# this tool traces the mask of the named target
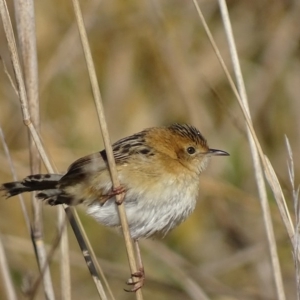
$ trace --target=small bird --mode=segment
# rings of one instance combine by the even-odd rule
[[[134,240],[150,237],[157,234],[164,235],[181,223],[194,211],[199,190],[199,176],[206,167],[211,156],[228,156],[227,152],[209,148],[205,139],[195,127],[184,124],[174,124],[167,127],[155,127],[147,129],[118,141],[112,145],[120,183],[125,193],[124,203],[131,236]],[[98,152],[79,159],[72,164],[64,175],[58,174],[40,174],[27,176],[22,181],[5,183],[0,188],[8,198],[24,192],[38,191],[37,198],[43,200],[51,205],[65,204],[72,205],[87,203],[87,213],[94,217],[99,223],[112,227],[121,227],[115,197],[118,192],[113,189],[107,162],[106,150]]]

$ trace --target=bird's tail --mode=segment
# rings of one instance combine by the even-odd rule
[[[61,192],[57,185],[59,181],[63,175],[57,174],[38,174],[36,175],[32,175],[25,177],[22,181],[12,182],[5,183],[0,186],[0,191],[4,191],[6,197],[8,198],[19,194],[25,192],[38,191],[42,191],[36,195],[37,197],[44,200],[47,200],[55,198],[57,199]],[[48,201],[46,201],[50,204],[55,205],[53,204]],[[59,203],[54,203],[57,204]]]

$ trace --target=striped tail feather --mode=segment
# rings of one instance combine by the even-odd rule
[[[58,196],[62,191],[58,189],[57,185],[59,181],[63,175],[57,174],[37,174],[35,175],[30,175],[26,177],[21,181],[4,183],[0,187],[0,191],[4,191],[6,197],[8,198],[19,194],[24,192],[39,191],[44,191],[37,194],[38,198],[46,200],[51,197]]]

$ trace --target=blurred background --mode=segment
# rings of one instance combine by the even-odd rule
[[[199,128],[211,147],[228,151],[232,156],[213,159],[208,169],[201,178],[201,189],[197,209],[187,221],[162,240],[141,241],[142,252],[147,279],[144,289],[144,299],[192,299],[183,286],[187,284],[186,279],[190,278],[208,294],[211,299],[223,300],[240,299],[275,299],[275,290],[253,168],[242,115],[240,109],[204,32],[192,1],[99,1],[89,0],[81,3],[104,104],[112,142],[151,126],[167,125],[176,122],[187,122]],[[288,136],[295,156],[296,186],[299,181],[299,161],[296,156],[300,151],[299,132],[300,126],[298,93],[300,84],[299,21],[300,6],[297,1],[282,0],[276,1],[243,1],[229,0],[228,7],[246,85],[254,126],[264,151],[274,166],[292,212],[293,205],[287,167],[287,154],[284,135]],[[51,1],[39,0],[35,5],[40,87],[41,131],[45,145],[58,170],[63,173],[75,159],[102,149],[103,145],[93,102],[89,81],[71,1]],[[34,254],[17,198],[0,200],[0,229],[14,282],[20,298],[24,298],[21,291],[23,278],[39,274]],[[79,208],[79,213],[92,244],[117,299],[134,299],[134,295],[123,291],[129,271],[122,237],[114,231],[97,224]],[[23,122],[18,99],[2,66],[0,72],[0,124],[4,132],[19,178],[29,174],[28,135]],[[287,299],[296,299],[295,273],[291,245],[270,191],[269,197]],[[99,299],[71,230],[70,245],[72,272],[72,299]],[[217,1],[201,0],[199,4],[228,67],[232,69],[228,49]],[[51,244],[56,234],[57,212],[55,208],[44,206],[45,242]],[[12,177],[2,146],[0,149],[0,182],[10,181]],[[9,72],[13,76],[6,40],[0,26],[0,54]],[[54,285],[59,299],[59,265],[54,258],[51,268]],[[0,279],[0,298],[5,299],[3,283]],[[13,5],[9,2],[12,19],[15,24]],[[30,200],[26,194],[27,203],[29,208]]]

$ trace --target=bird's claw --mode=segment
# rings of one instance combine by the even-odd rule
[[[121,186],[119,186],[116,188],[112,188],[112,190],[109,194],[110,197],[114,197],[114,196],[122,194],[126,192],[125,188],[124,187],[120,185]],[[116,200],[116,202],[118,205],[122,204],[122,203],[124,199],[124,198],[120,201],[121,200]]]
[[[111,191],[106,194],[103,194],[99,200],[99,201],[101,204],[102,205],[108,201],[110,199],[116,196],[126,192],[125,188],[122,186],[120,186],[116,188],[112,188]],[[123,200],[118,200],[114,201],[119,205],[122,204]]]
[[[131,278],[128,279],[126,283],[127,285],[131,285],[133,287],[130,289],[123,289],[127,292],[135,292],[141,288],[144,284],[145,280],[145,273],[143,268],[140,268],[139,270],[131,275]],[[138,281],[134,281],[133,277],[139,279]]]

